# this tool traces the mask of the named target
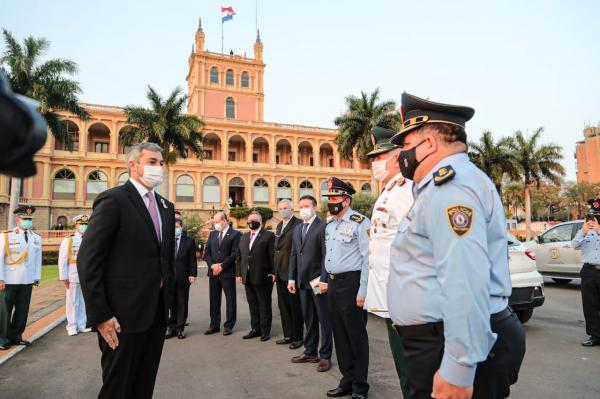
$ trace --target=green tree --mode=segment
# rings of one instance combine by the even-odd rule
[[[181,88],[175,88],[167,98],[163,99],[152,87],[148,86],[147,98],[152,108],[147,108],[135,106],[128,106],[124,108],[124,112],[127,117],[127,122],[133,125],[132,129],[125,130],[120,137],[120,142],[126,147],[146,140],[158,144],[162,149],[162,154],[166,167],[166,171],[163,188],[163,195],[168,198],[169,186],[169,174],[170,166],[176,162],[178,156],[182,158],[187,158],[191,150],[197,157],[202,158],[202,144],[203,136],[202,131],[204,124],[201,118],[193,115],[185,115],[183,111],[188,97],[182,94]]]
[[[356,147],[359,159],[365,161],[367,160],[366,154],[374,149],[371,139],[371,129],[375,126],[379,126],[389,128],[396,128],[400,120],[400,116],[396,109],[396,103],[392,100],[380,101],[379,89],[375,89],[370,95],[362,91],[360,97],[350,95],[345,98],[347,110],[333,121],[338,128],[338,133],[334,141],[338,146],[338,150],[341,156],[345,159],[351,160],[353,157],[353,149]]]
[[[576,182],[571,182],[566,185],[564,193],[566,204],[569,210],[569,218],[573,217],[578,219],[583,217],[588,211],[588,206],[587,201],[592,198],[596,198],[600,192],[600,183]]]
[[[89,117],[88,112],[80,106],[78,96],[82,92],[78,82],[70,78],[78,72],[77,64],[70,60],[58,58],[42,62],[40,59],[50,46],[50,42],[44,38],[26,37],[21,46],[9,31],[3,29],[5,49],[0,59],[0,73],[5,73],[8,77],[13,91],[34,99],[39,102],[39,111],[45,119],[51,133],[55,138],[57,142],[63,144],[67,149],[72,149],[72,141],[65,124],[61,123],[59,116],[55,111],[63,110],[69,112],[86,121]],[[16,206],[19,195],[20,179],[13,178],[11,186],[11,198],[9,212],[9,228],[13,225],[14,220],[12,212]]]
[[[524,196],[523,198],[524,187],[522,183],[518,182],[510,182],[503,187],[503,202],[508,209],[511,216],[517,218],[518,210],[524,206]]]
[[[531,240],[531,189],[533,185],[539,186],[541,182],[545,180],[556,185],[560,185],[565,174],[564,168],[560,162],[562,159],[562,147],[555,144],[539,144],[539,140],[544,128],[540,127],[527,139],[521,131],[516,131],[514,139],[514,154],[515,160],[518,166],[518,173],[524,185],[525,215],[526,221],[527,240]]]
[[[478,142],[469,142],[469,149],[468,153],[470,160],[482,170],[494,183],[499,194],[502,193],[502,183],[505,175],[513,177],[517,175],[517,169],[512,150],[512,138],[508,137],[504,137],[495,142],[491,132],[489,131],[484,131]]]

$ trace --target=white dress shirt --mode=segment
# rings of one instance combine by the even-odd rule
[[[154,192],[154,190],[149,190],[144,186],[138,182],[131,178],[129,180],[134,186],[137,190],[142,198],[147,209],[149,205],[149,200],[148,195],[155,195],[155,203],[159,221],[159,226],[162,234],[162,220],[160,211],[159,206],[159,201]]]

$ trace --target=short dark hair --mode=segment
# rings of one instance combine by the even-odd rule
[[[436,131],[441,138],[447,143],[461,142],[465,144],[467,143],[467,136],[464,127],[456,125],[444,123],[432,123],[425,125]]]
[[[179,224],[181,228],[182,226],[183,228],[183,223],[182,219],[180,219],[176,218],[175,220],[175,224]]]
[[[303,195],[299,200],[299,201],[306,200],[310,200],[315,208],[317,206],[317,202],[316,198],[311,195],[307,194],[308,195]]]

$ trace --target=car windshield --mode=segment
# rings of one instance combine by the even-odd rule
[[[511,247],[518,246],[522,243],[511,234],[509,233],[507,234],[508,242],[508,246]]]

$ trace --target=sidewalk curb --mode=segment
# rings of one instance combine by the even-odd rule
[[[56,319],[52,321],[47,325],[39,331],[34,334],[29,338],[30,342],[34,342],[52,330],[66,320],[66,317],[63,311],[63,315]],[[25,346],[19,345],[8,351],[8,353],[0,358],[0,365],[4,364],[18,353],[26,348]]]

